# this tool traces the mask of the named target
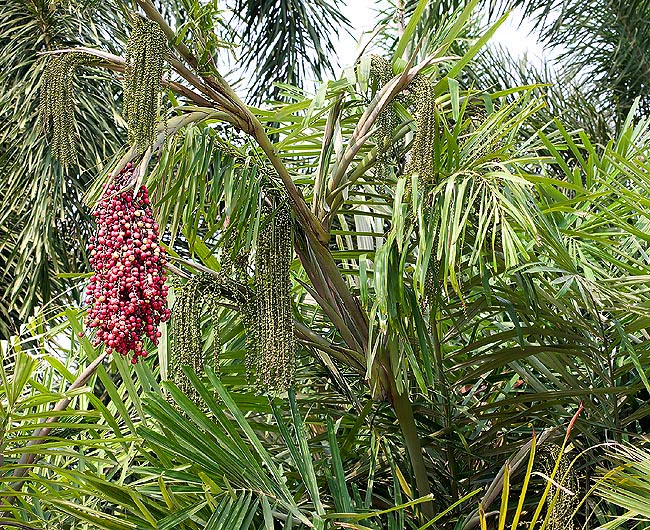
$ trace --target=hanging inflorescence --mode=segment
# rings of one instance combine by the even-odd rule
[[[203,350],[202,317],[207,311],[212,324],[214,368],[218,371],[218,358],[221,347],[218,314],[218,300],[224,298],[235,303],[239,309],[246,332],[246,361],[247,379],[250,383],[253,372],[264,390],[279,392],[286,390],[293,383],[295,356],[295,345],[290,290],[289,267],[292,255],[291,240],[291,221],[288,209],[283,205],[276,213],[267,213],[267,225],[260,230],[257,242],[254,284],[230,276],[238,269],[227,256],[223,258],[221,274],[203,273],[192,277],[185,283],[175,280],[175,291],[176,299],[172,313],[172,330],[173,342],[170,377],[184,393],[197,402],[199,396],[181,369],[185,364],[198,374],[203,373],[206,359]]]
[[[286,205],[282,205],[274,212],[270,212],[267,216],[268,226],[261,225],[258,233],[255,264],[255,290],[254,297],[256,304],[254,331],[257,348],[256,370],[259,379],[268,390],[282,391],[292,385],[295,369],[295,344],[291,298],[291,285],[289,271],[292,255],[291,220],[289,209]]]
[[[380,113],[376,121],[377,127],[375,137],[377,148],[377,158],[381,170],[389,160],[391,156],[397,152],[397,146],[393,141],[393,135],[401,123],[392,102]],[[379,56],[374,55],[371,57],[370,74],[370,78],[377,83],[377,91],[387,84],[394,76],[392,65],[389,61]]]
[[[257,237],[254,263],[250,263],[248,253],[242,252],[233,260],[228,250],[232,245],[224,240],[220,274],[200,275],[177,287],[178,299],[174,306],[172,316],[172,332],[175,338],[171,371],[173,377],[189,396],[194,392],[183,379],[181,367],[188,364],[198,373],[202,372],[204,364],[199,316],[203,313],[203,307],[216,308],[216,298],[222,298],[235,305],[239,311],[246,334],[246,373],[249,383],[255,374],[260,389],[272,392],[283,392],[293,383],[295,368],[295,343],[291,297],[290,265],[293,257],[291,216],[289,208],[278,196],[277,190],[268,187],[266,200],[279,206],[264,205]],[[266,185],[273,186],[273,170],[260,166],[260,173]],[[247,161],[235,150],[224,145],[224,151],[243,162]],[[215,344],[219,345],[217,322],[216,315],[213,319]],[[253,279],[251,275],[250,266],[254,266]]]
[[[552,442],[541,455],[541,461],[545,474],[550,476],[559,459],[559,464],[547,497],[547,503],[549,511],[547,529],[552,530],[571,530],[575,528],[573,521],[573,513],[580,503],[581,482],[575,470],[571,465],[571,457],[565,453],[561,453],[562,447]],[[555,484],[561,485],[559,491]]]
[[[140,151],[144,151],[154,142],[161,100],[161,89],[167,51],[167,39],[163,31],[157,23],[137,16],[127,43],[127,53],[125,66],[124,89],[124,113],[128,126],[129,142],[136,145]]]
[[[434,85],[428,77],[418,73],[409,84],[404,92],[397,95],[393,103],[386,107],[377,119],[377,129],[375,135],[377,147],[378,177],[383,176],[387,166],[398,156],[401,143],[394,140],[394,135],[401,122],[396,111],[395,103],[399,103],[411,111],[415,121],[415,131],[406,163],[400,178],[406,179],[406,190],[403,201],[410,202],[411,184],[411,177],[417,176],[420,190],[424,191],[424,206],[427,210],[427,218],[431,220],[435,219],[435,208],[432,202],[432,191],[437,181],[437,173],[435,163],[435,143],[439,128],[435,98]],[[438,278],[438,265],[436,255],[439,237],[435,222],[430,222],[428,226],[434,230],[433,250],[425,276],[423,305],[428,306],[433,302],[439,289]],[[385,85],[394,77],[391,62],[378,56],[371,56],[370,78],[377,83],[377,89]],[[411,212],[412,220],[415,221],[414,212]]]
[[[182,371],[182,366],[187,365],[196,373],[200,375],[204,372],[205,360],[202,336],[201,317],[207,309],[212,325],[212,350],[214,369],[218,371],[221,346],[218,312],[218,301],[221,295],[222,287],[222,278],[203,273],[192,277],[183,284],[176,282],[174,291],[176,298],[173,309],[172,318],[172,332],[173,342],[170,377],[183,392],[196,402],[199,402],[199,397],[194,387]]]
[[[436,170],[434,162],[434,145],[437,126],[436,122],[435,95],[433,83],[426,77],[418,74],[409,85],[410,98],[414,106],[414,115],[416,122],[416,130],[405,172],[406,177],[417,174],[421,182],[425,184],[434,184],[436,180]]]
[[[433,152],[436,130],[436,124],[435,93],[433,84],[427,76],[417,75],[408,86],[406,92],[397,96],[394,100],[408,107],[412,107],[416,125],[416,131],[414,136],[409,158],[404,173],[405,178],[417,174],[424,183],[435,183],[436,177]],[[377,130],[375,135],[377,147],[377,157],[380,171],[384,170],[385,165],[390,162],[391,157],[396,156],[400,145],[394,141],[393,137],[401,122],[395,108],[395,104],[391,103],[380,114],[377,120]],[[371,56],[370,76],[377,84],[378,89],[386,85],[394,76],[391,62],[378,56]]]
[[[246,331],[246,381],[251,382],[260,352],[257,328],[257,301],[255,283],[250,283],[248,271],[249,256],[241,250],[234,261],[227,250],[231,245],[231,241],[226,240],[224,244],[224,253],[221,264],[222,268],[222,274],[226,274],[229,296],[238,306],[243,325]],[[233,232],[229,238],[234,238]],[[236,156],[235,151],[230,154]]]
[[[47,60],[40,91],[40,106],[39,111],[41,123],[44,129],[52,131],[51,149],[54,157],[65,169],[76,162],[76,124],[74,116],[73,86],[75,73],[79,66],[91,63],[95,59],[86,53],[74,52],[68,52],[49,56]]]

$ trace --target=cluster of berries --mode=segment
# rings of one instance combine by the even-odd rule
[[[143,336],[147,337],[156,345],[160,336],[158,324],[169,319],[171,311],[165,306],[168,289],[165,285],[164,266],[166,262],[165,250],[159,243],[158,225],[154,220],[146,187],[142,185],[135,196],[131,188],[123,189],[133,178],[133,166],[129,162],[112,183],[105,185],[104,194],[93,214],[97,224],[97,235],[91,238],[88,248],[90,255],[90,263],[94,272],[86,291],[87,301],[90,305],[86,320],[87,327],[95,329],[94,346],[103,342],[110,353],[117,352],[125,356],[132,352],[131,362],[135,364],[139,357],[144,357],[148,354],[143,345]]]

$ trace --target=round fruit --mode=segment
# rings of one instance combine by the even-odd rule
[[[148,354],[143,345],[143,338],[147,336],[154,345],[158,343],[160,334],[157,330],[159,323],[169,319],[170,311],[166,306],[167,288],[165,281],[164,266],[167,261],[164,248],[158,244],[158,226],[153,217],[146,186],[141,186],[134,198],[131,188],[125,190],[125,185],[133,179],[133,167],[130,162],[111,184],[105,186],[104,194],[93,214],[97,223],[96,237],[91,237],[88,248],[93,275],[86,290],[86,301],[91,305],[86,318],[86,326],[95,330],[94,346],[104,343],[109,353],[117,352],[125,356],[131,354],[132,364]],[[131,227],[138,226],[142,222],[139,232],[131,231]]]

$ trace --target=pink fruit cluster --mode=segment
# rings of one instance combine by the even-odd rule
[[[132,188],[124,190],[124,186],[133,179],[133,166],[129,163],[111,184],[105,185],[104,194],[93,214],[97,224],[97,232],[88,245],[91,266],[94,273],[86,290],[87,302],[91,305],[86,320],[87,327],[95,329],[94,345],[104,343],[108,351],[127,355],[132,352],[131,362],[135,364],[139,358],[148,355],[142,342],[145,335],[156,345],[161,334],[157,329],[159,323],[169,319],[170,311],[166,306],[167,290],[163,266],[166,262],[165,251],[159,244],[158,226],[153,217],[146,187],[142,186],[134,198]]]

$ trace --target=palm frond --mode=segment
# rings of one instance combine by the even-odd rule
[[[322,0],[314,2],[303,2],[296,0],[237,0],[233,6],[233,23],[238,40],[242,44],[241,61],[243,70],[253,73],[252,85],[253,95],[252,102],[258,103],[267,98],[276,99],[281,96],[281,89],[275,85],[280,83],[299,86],[333,72],[333,66],[329,60],[334,54],[334,42],[332,36],[349,29],[349,23],[340,10],[336,1]]]

